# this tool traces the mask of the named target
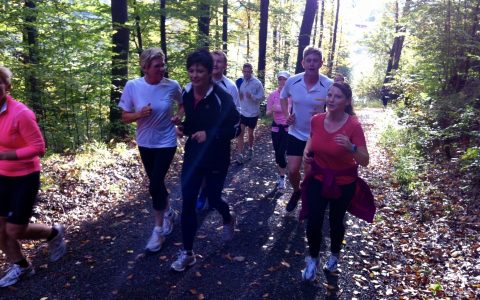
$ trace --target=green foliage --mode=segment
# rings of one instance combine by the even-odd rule
[[[404,127],[395,127],[390,124],[382,134],[380,142],[393,156],[394,175],[397,181],[405,188],[407,192],[412,192],[420,183],[418,182],[419,176],[424,170],[425,160],[422,154],[421,140],[425,138],[424,134],[410,130]]]

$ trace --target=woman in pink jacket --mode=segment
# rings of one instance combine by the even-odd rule
[[[31,263],[27,261],[21,250],[19,240],[30,239],[45,239],[48,243],[51,261],[57,261],[66,251],[66,246],[64,240],[65,230],[63,225],[57,225],[50,227],[46,225],[29,223],[40,184],[40,158],[45,152],[45,144],[34,114],[30,109],[10,96],[12,72],[7,68],[0,66],[0,248],[6,256],[11,265],[4,275],[0,280],[0,287],[6,287],[14,284],[24,277],[32,276],[35,272]]]

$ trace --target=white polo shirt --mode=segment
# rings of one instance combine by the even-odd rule
[[[244,79],[239,89],[239,93],[245,95],[246,92],[248,92],[252,95],[252,99],[246,97],[240,98],[240,105],[241,109],[240,112],[242,116],[247,117],[256,117],[260,115],[260,104],[264,98],[264,91],[262,83],[256,77],[252,76],[248,81]]]
[[[214,84],[215,83],[222,88],[228,93],[232,96],[233,100],[238,112],[240,112],[240,105],[239,92],[237,87],[233,81],[228,78],[224,75],[223,74],[221,79],[217,81],[217,80],[213,79]]]
[[[137,119],[136,140],[138,145],[142,147],[153,148],[158,148],[175,147],[177,144],[177,140],[174,126],[170,119],[173,115],[172,109],[174,101],[182,105],[181,88],[177,81],[164,78],[157,84],[150,84],[145,81],[144,77],[130,80],[126,84],[118,105],[124,112],[137,112],[150,103],[153,112],[150,116]]]
[[[304,79],[304,72],[290,77],[287,80],[284,87],[281,92],[280,98],[283,99],[290,97],[292,105],[293,114],[295,114],[295,124],[289,126],[289,134],[290,134],[300,140],[307,141],[310,135],[310,120],[312,116],[320,112],[324,112],[324,109],[328,90],[333,83],[333,81],[327,77],[321,74],[317,83],[308,91]]]

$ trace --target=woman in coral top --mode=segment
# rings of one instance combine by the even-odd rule
[[[65,230],[63,225],[57,225],[50,227],[46,225],[29,223],[40,184],[40,158],[45,152],[45,144],[33,112],[23,104],[15,100],[8,94],[11,89],[12,72],[7,68],[0,66],[0,248],[7,257],[11,266],[0,280],[0,287],[6,287],[14,284],[24,277],[30,276],[35,273],[34,269],[22,253],[19,240],[30,239],[45,239],[48,243],[51,261],[57,261],[66,251],[64,239]]]
[[[363,130],[358,120],[353,113],[352,102],[352,91],[348,84],[336,81],[328,91],[326,104],[327,112],[313,116],[311,120],[311,134],[304,151],[304,162],[312,165],[312,172],[316,172],[313,179],[308,185],[306,192],[308,206],[307,225],[306,232],[310,255],[306,257],[306,267],[302,274],[304,280],[314,280],[316,276],[321,239],[324,214],[327,206],[329,206],[329,212],[331,247],[331,254],[324,266],[324,270],[331,272],[336,271],[341,247],[345,232],[343,220],[346,212],[355,192],[358,165],[367,166],[370,161]]]

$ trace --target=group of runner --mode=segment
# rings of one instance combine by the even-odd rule
[[[165,182],[165,178],[177,148],[177,138],[186,137],[181,175],[182,206],[181,225],[183,248],[171,265],[172,270],[182,271],[196,262],[193,246],[197,229],[197,208],[203,206],[207,198],[209,206],[221,214],[223,221],[222,239],[229,242],[235,236],[236,216],[221,196],[230,163],[231,140],[237,139],[236,162],[240,164],[253,156],[255,130],[260,113],[260,105],[264,98],[264,89],[261,83],[253,74],[253,67],[248,62],[242,66],[243,77],[237,84],[224,75],[227,65],[227,56],[221,51],[196,50],[188,56],[186,66],[190,82],[182,89],[176,80],[165,78],[165,56],[160,48],[151,48],[141,52],[140,63],[144,76],[127,82],[119,103],[124,123],[136,122],[136,140],[149,183],[149,190],[153,204],[154,227],[145,247],[145,251],[156,252],[162,248],[167,235],[172,232],[176,212],[171,208]],[[343,218],[355,191],[356,166],[368,164],[368,154],[362,128],[353,113],[351,88],[343,80],[333,81],[319,72],[323,62],[321,50],[309,46],[304,51],[302,63],[305,72],[291,76],[286,70],[278,73],[278,88],[268,96],[267,115],[272,115],[271,135],[278,172],[277,187],[285,190],[287,175],[293,191],[285,209],[292,212],[303,195],[302,212],[307,221],[307,237],[309,249],[305,268],[302,273],[305,280],[312,280],[316,277],[323,219],[326,207],[330,205],[331,253],[323,269],[335,272],[344,233]],[[11,85],[11,73],[5,68],[0,68],[0,245],[12,265],[0,282],[0,286],[12,285],[25,276],[33,274],[33,266],[21,255],[19,239],[47,239],[53,261],[57,260],[65,253],[64,226],[56,225],[51,228],[41,225],[29,224],[35,198],[39,187],[40,157],[46,150],[32,111],[8,96]],[[305,174],[311,174],[313,179],[302,190],[300,170],[303,162]],[[19,191],[21,185],[29,185],[30,191]],[[247,148],[243,140],[247,131]]]

